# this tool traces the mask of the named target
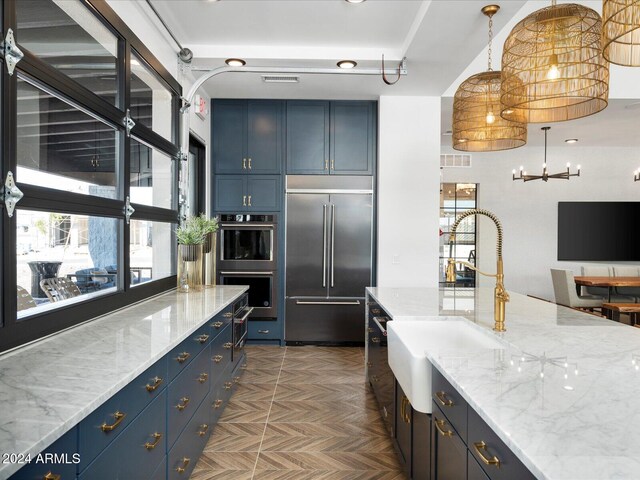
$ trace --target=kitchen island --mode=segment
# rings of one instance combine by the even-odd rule
[[[500,341],[505,348],[446,351],[427,354],[427,358],[468,404],[508,447],[535,477],[542,479],[640,479],[640,459],[635,448],[640,441],[640,409],[637,405],[640,388],[640,330],[592,315],[510,292],[511,300],[507,305],[506,333],[493,332],[493,289],[461,290],[371,288],[366,291],[394,321],[438,320],[459,316]]]
[[[69,455],[51,465],[53,471],[63,463],[71,463],[72,477],[78,462],[80,469],[92,459],[86,451],[92,450],[92,458],[101,453],[93,447],[110,441],[112,445],[136,428],[136,418],[143,418],[151,408],[145,408],[146,403],[157,406],[156,418],[165,419],[164,400],[173,387],[179,393],[181,378],[187,378],[189,391],[199,385],[205,396],[216,372],[210,362],[210,350],[216,350],[216,337],[231,341],[231,305],[246,292],[247,286],[212,287],[187,294],[171,291],[117,311],[0,356],[0,452],[3,456],[0,465],[0,479],[5,479],[21,467],[29,468],[27,459],[35,461],[37,454],[59,439],[67,441]],[[155,432],[144,445],[144,438],[136,449],[150,456],[159,452],[160,460],[169,448],[167,426],[163,423],[158,429],[142,430],[142,436]],[[102,420],[89,419],[87,439],[83,440],[82,426],[75,428],[104,403],[116,398],[116,405],[105,404],[109,414],[118,410],[101,428]],[[180,431],[197,406],[195,392],[191,404],[187,409],[188,399],[183,406],[185,418],[179,425]],[[118,463],[132,462],[135,454],[131,451],[131,459],[123,458]],[[222,320],[211,325],[210,320],[214,317]],[[99,478],[92,473],[80,478]],[[212,409],[207,406],[201,409],[206,414]],[[146,409],[136,417],[135,404],[138,410]],[[229,363],[231,353],[227,353],[224,361]],[[231,352],[231,344],[227,344],[225,352]],[[208,425],[212,418],[204,416]],[[164,470],[159,466],[160,479]],[[130,420],[132,428],[125,428]],[[151,477],[153,469],[145,473]],[[109,476],[110,471],[100,474]]]

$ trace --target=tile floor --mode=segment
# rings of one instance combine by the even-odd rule
[[[224,412],[191,476],[192,480],[228,479],[233,480],[406,480],[395,457],[392,444],[379,415],[374,396],[364,386],[364,348],[308,347],[286,347],[248,346],[248,366],[238,388]]]

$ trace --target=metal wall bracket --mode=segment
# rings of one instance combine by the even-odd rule
[[[125,220],[126,218],[126,223],[129,224],[130,223],[130,219],[131,217],[135,211],[135,209],[131,206],[130,202],[130,198],[128,195],[126,198],[124,210]]]
[[[8,217],[12,217],[15,209],[16,204],[22,199],[24,195],[16,185],[13,175],[10,170],[7,174],[6,179],[4,185],[0,189],[0,197],[2,201],[5,205]]]
[[[136,123],[131,117],[129,109],[126,110],[126,115],[124,118],[124,125],[126,129],[126,132],[128,138],[130,135],[131,130],[135,127]]]
[[[0,44],[0,51],[5,59],[7,70],[9,75],[13,74],[16,65],[24,56],[23,52],[17,47],[12,29],[8,28],[5,39]]]

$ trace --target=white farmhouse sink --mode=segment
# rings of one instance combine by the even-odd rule
[[[451,318],[447,320],[397,321],[387,322],[388,355],[389,365],[402,389],[414,408],[423,413],[432,413],[431,396],[431,364],[427,358],[427,354],[462,351],[467,355],[469,351],[491,349],[504,349],[505,345],[489,331],[484,332],[478,327],[461,318]]]

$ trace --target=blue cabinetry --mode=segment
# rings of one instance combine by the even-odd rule
[[[30,480],[50,478],[64,480],[72,479],[76,478],[76,474],[77,464],[80,459],[78,453],[78,428],[74,427],[39,455],[30,459],[30,463],[27,464],[11,477],[11,480]]]
[[[280,186],[281,179],[279,175],[218,175],[215,179],[215,199],[214,210],[219,211],[246,212],[271,212],[280,210],[280,199],[281,195]]]
[[[329,172],[330,103],[326,101],[287,101],[286,112],[286,146],[287,174],[325,174]]]

